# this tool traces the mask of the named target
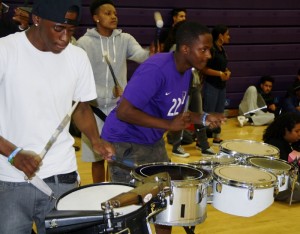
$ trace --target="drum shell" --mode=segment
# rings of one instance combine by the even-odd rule
[[[279,193],[288,189],[289,182],[291,174],[294,169],[294,167],[290,164],[283,160],[271,157],[249,157],[245,160],[247,161],[247,165],[256,167],[264,169],[270,172],[271,172],[277,176],[278,186],[278,187]]]
[[[275,146],[260,142],[249,140],[234,139],[232,140],[223,141],[220,145],[220,152],[236,157],[240,162],[242,164],[246,164],[246,158],[252,156],[265,156],[270,157],[279,158],[279,149]]]
[[[164,163],[153,163],[139,166],[132,174],[134,178],[142,176],[146,177],[161,172],[168,172],[171,178],[171,194],[166,197],[167,203],[166,208],[155,217],[154,223],[157,224],[171,226],[193,226],[203,222],[206,218],[206,211],[207,185],[209,181],[209,173],[206,171],[186,164]],[[178,177],[178,176],[182,170],[184,175]]]
[[[78,211],[79,215],[83,211],[99,211],[99,221],[96,225],[94,221],[89,223],[88,219],[81,225],[68,226],[63,224],[65,220],[60,220],[56,217],[56,222],[62,224],[56,228],[51,228],[52,230],[48,229],[48,233],[64,233],[64,231],[68,229],[68,233],[74,233],[91,234],[102,233],[107,227],[105,217],[103,217],[104,211],[101,210],[100,204],[121,193],[125,193],[134,188],[133,186],[129,186],[121,183],[101,183],[97,184],[87,185],[69,191],[61,196],[56,202],[55,209],[59,211]],[[149,207],[146,205],[143,206],[139,205],[131,205],[126,207],[116,208],[114,210],[114,216],[111,220],[114,232],[118,232],[128,228],[131,233],[139,234],[142,233],[149,233],[146,222],[146,218],[149,213]],[[47,219],[49,223],[51,220]]]
[[[249,166],[237,165],[229,165],[227,166],[219,166],[214,169],[213,174],[213,200],[212,205],[217,209],[225,213],[245,217],[253,216],[269,207],[274,201],[274,195],[277,182],[276,176],[272,173],[259,168]],[[232,170],[233,175],[237,176],[246,175],[246,177],[241,179],[233,178],[225,178],[217,174],[218,171],[227,170]],[[257,181],[253,182],[245,182],[248,175],[251,177],[251,174],[258,176]],[[235,173],[237,169],[239,173]],[[265,181],[262,183],[259,181]],[[252,200],[250,194],[252,194]]]

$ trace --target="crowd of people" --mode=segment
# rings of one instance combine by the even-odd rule
[[[39,178],[44,181],[51,191],[51,197],[58,197],[67,191],[78,186],[80,178],[78,172],[74,147],[74,140],[68,129],[69,124],[62,131],[54,144],[47,148],[48,141],[61,121],[75,102],[77,106],[73,113],[72,120],[82,135],[82,160],[92,162],[92,175],[94,183],[106,181],[128,183],[131,179],[129,168],[120,163],[125,160],[135,165],[158,162],[170,162],[163,137],[167,130],[174,135],[172,152],[176,156],[188,158],[189,154],[183,149],[181,140],[185,129],[193,123],[196,146],[203,155],[215,155],[206,138],[211,136],[215,144],[221,144],[221,124],[225,121],[224,110],[226,95],[226,82],[231,78],[231,71],[228,67],[228,57],[223,46],[230,42],[229,28],[222,24],[217,25],[211,30],[199,23],[187,21],[187,9],[173,9],[172,14],[173,23],[166,38],[160,40],[163,53],[154,53],[154,48],[144,49],[133,36],[117,28],[118,22],[116,6],[112,0],[93,0],[90,6],[91,17],[95,25],[74,43],[73,35],[82,13],[81,0],[35,0],[32,8],[18,8],[14,10],[14,16],[10,20],[5,16],[9,7],[0,0],[0,38],[0,111],[7,114],[0,116],[0,219],[6,225],[0,225],[0,233],[30,233],[34,221],[38,233],[45,233],[45,217],[54,207],[54,201],[32,183],[28,183],[24,178]],[[249,86],[239,106],[238,124],[242,127],[247,124],[256,125],[269,125],[263,136],[264,141],[279,148],[281,159],[298,166],[300,133],[300,69],[297,78],[280,102],[276,102],[272,92],[274,80],[271,76],[262,76],[258,86]],[[141,64],[127,83],[127,59]],[[171,233],[171,227],[156,224],[157,233]],[[277,200],[288,200],[289,191],[278,194]],[[300,200],[300,189],[297,183],[295,191],[295,200]],[[105,178],[105,160],[107,159],[110,178]],[[39,157],[45,148],[47,155],[43,158]],[[27,198],[25,203],[22,197]]]

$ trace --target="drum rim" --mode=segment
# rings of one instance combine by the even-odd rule
[[[209,159],[217,158],[221,158],[221,157],[233,159],[233,161],[231,162],[222,163],[222,165],[224,165],[235,164],[237,161],[238,160],[234,157],[227,154],[218,154],[213,156],[205,157],[205,159],[201,160],[200,160],[193,162],[187,163],[194,166],[200,165],[198,166],[207,166],[220,165],[221,163],[222,162],[217,162]]]
[[[273,173],[269,171],[265,170],[261,168],[254,167],[245,165],[222,165],[215,167],[212,173],[213,180],[221,183],[222,184],[223,184],[235,187],[246,188],[250,188],[252,187],[256,189],[262,189],[274,187],[277,185],[277,176]],[[216,170],[223,167],[236,167],[251,168],[255,168],[267,173],[271,175],[275,179],[267,182],[251,183],[243,181],[238,181],[231,179],[224,178],[220,176],[215,174],[215,170]]]
[[[290,164],[284,160],[273,157],[267,156],[251,156],[246,158],[247,163],[252,164],[250,165],[259,168],[261,168],[266,170],[272,172],[277,175],[282,174],[286,173],[284,172],[289,172],[293,170],[294,169],[293,165]],[[280,162],[286,165],[289,165],[290,169],[286,170],[280,169],[274,169],[262,167],[258,165],[253,164],[250,162],[248,162],[252,159],[256,159],[255,158],[265,159],[268,160],[272,161],[272,160]]]
[[[222,146],[226,143],[231,142],[248,142],[252,144],[257,143],[268,146],[277,150],[277,153],[274,153],[267,156],[275,157],[279,157],[280,152],[278,147],[262,142],[254,141],[255,140],[238,139],[233,139],[231,140],[224,140],[222,143],[221,142],[219,147],[220,151],[233,156],[240,155],[247,155],[236,151],[227,149]],[[248,155],[255,156],[260,156],[262,155],[254,154],[248,154]]]
[[[154,162],[156,163],[152,163],[142,164],[135,168],[132,172],[133,176],[136,175],[147,177],[147,175],[145,175],[142,173],[138,173],[137,171],[138,169],[142,169],[143,167],[156,166],[182,166],[187,168],[194,169],[202,173],[203,177],[204,178],[199,178],[199,177],[191,179],[183,180],[175,180],[171,178],[171,180],[172,182],[195,181],[205,182],[209,180],[210,180],[210,176],[209,172],[196,166],[188,164],[181,163],[165,162]]]

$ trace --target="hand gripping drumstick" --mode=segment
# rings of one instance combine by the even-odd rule
[[[61,122],[57,128],[54,133],[50,138],[46,145],[40,154],[42,161],[46,154],[55,142],[57,138],[68,123],[70,121],[72,113],[73,113],[77,106],[79,102],[80,101],[76,101],[74,105],[73,105],[71,109]],[[36,175],[30,179],[27,178],[27,176],[25,176],[25,180],[33,185],[38,189],[50,197],[54,198],[53,196],[53,192],[49,186],[39,177]]]

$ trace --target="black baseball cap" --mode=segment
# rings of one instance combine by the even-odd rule
[[[80,20],[81,14],[81,0],[35,0],[35,1],[33,5],[32,14],[36,15],[44,19],[46,19],[57,23],[74,25],[78,25]],[[77,12],[77,18],[76,20],[72,20],[65,18],[65,16],[68,11]]]

